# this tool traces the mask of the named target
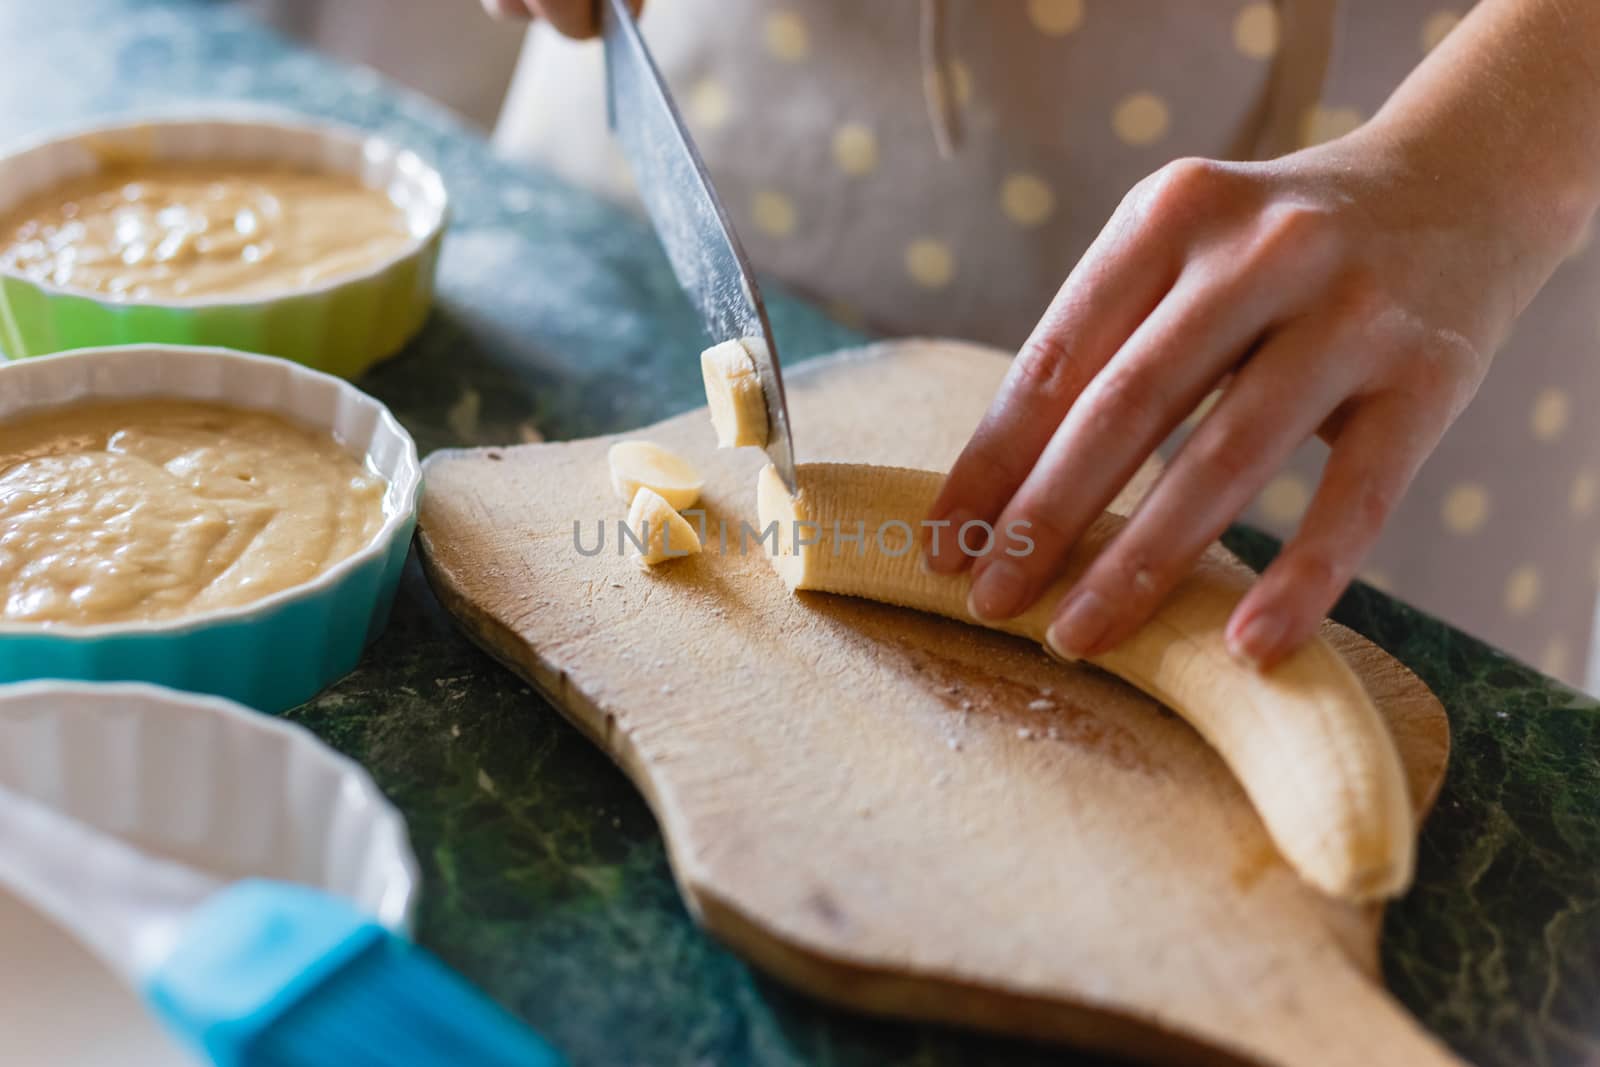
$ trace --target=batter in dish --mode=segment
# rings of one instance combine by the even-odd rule
[[[366,269],[402,252],[413,238],[402,210],[385,194],[347,176],[238,164],[185,163],[121,165],[63,184],[25,202],[0,222],[0,266],[41,283],[132,301],[262,297],[307,288]]]
[[[158,399],[94,404],[34,414],[0,427],[0,621],[80,625],[174,619],[247,604],[311,580],[371,542],[384,522],[384,481],[368,472],[329,435],[310,430],[278,416],[197,402]]]

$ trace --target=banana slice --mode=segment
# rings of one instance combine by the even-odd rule
[[[1335,897],[1359,901],[1399,895],[1411,883],[1415,848],[1415,823],[1399,756],[1386,726],[1355,675],[1332,648],[1318,638],[1264,674],[1231,658],[1222,638],[1231,611],[1249,588],[1250,578],[1216,560],[1203,560],[1141,630],[1115,650],[1089,660],[1161,701],[1189,722],[1220,754],[1245,790],[1280,852],[1305,881]],[[777,522],[779,547],[772,563],[788,587],[864,597],[977,623],[966,608],[970,577],[934,575],[920,566],[920,526],[944,479],[936,472],[820,462],[798,467],[799,494],[792,498],[772,467],[764,469],[757,488],[761,532]],[[1074,548],[1066,573],[1028,612],[992,627],[1044,643],[1056,603],[1125,521],[1107,513]],[[985,538],[975,530],[969,544],[980,552]]]
[[[624,501],[631,504],[640,488],[648,488],[663,497],[674,510],[688,509],[695,504],[703,487],[703,479],[694,466],[685,458],[657,444],[647,441],[624,441],[611,446],[608,452],[608,460],[614,489]]]
[[[759,337],[726,341],[704,351],[701,357],[702,371],[711,420],[718,436],[718,447],[766,446],[768,439],[768,416],[756,365],[748,346],[765,344]]]
[[[643,566],[652,566],[670,560],[697,554],[702,551],[702,544],[696,530],[662,495],[647,487],[641,487],[634,496],[627,520],[627,525],[635,540],[629,542],[629,551]]]

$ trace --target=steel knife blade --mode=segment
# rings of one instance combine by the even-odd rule
[[[747,345],[757,367],[768,414],[767,454],[791,492],[797,491],[793,445],[779,358],[762,298],[747,258],[675,104],[641,36],[627,0],[598,0],[605,58],[609,123],[635,176],[639,195],[666,251],[679,284],[699,312],[712,342],[749,338],[763,343]]]

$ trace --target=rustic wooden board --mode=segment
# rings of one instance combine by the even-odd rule
[[[472,637],[543,691],[630,774],[656,811],[685,900],[706,928],[759,965],[814,994],[871,1012],[950,1021],[1176,1061],[1370,1066],[1457,1063],[1382,990],[1375,962],[1380,910],[1333,903],[1302,885],[1280,860],[1230,772],[1186,724],[1127,686],[1090,668],[1060,664],[1026,642],[882,605],[785,591],[758,548],[738,554],[738,521],[753,517],[757,450],[717,451],[704,412],[692,412],[627,436],[651,439],[695,457],[705,472],[708,521],[730,523],[730,547],[644,573],[616,552],[615,523],[627,510],[609,489],[605,453],[613,438],[436,454],[427,466],[420,541],[434,587]],[[842,354],[792,373],[789,398],[801,457],[946,468],[976,423],[1006,367],[1003,354],[966,345],[915,340]],[[1330,623],[1327,629],[1385,712],[1403,752],[1419,812],[1432,803],[1446,764],[1449,731],[1440,705],[1411,673],[1360,637]],[[574,545],[575,521],[592,549],[597,521],[610,526],[605,553],[585,557]],[[1147,470],[1119,503],[1126,508],[1152,477]]]

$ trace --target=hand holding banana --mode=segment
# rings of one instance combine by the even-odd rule
[[[1024,349],[927,517],[936,522],[1028,523],[1037,549],[1025,558],[929,550],[929,566],[946,575],[972,567],[970,610],[981,619],[1011,619],[1032,605],[1062,570],[1068,551],[1144,459],[1215,388],[1222,392],[1131,521],[1062,600],[1049,626],[1049,642],[1062,654],[1094,657],[1129,639],[1301,442],[1315,433],[1332,445],[1326,472],[1297,534],[1229,618],[1227,641],[1232,654],[1267,668],[1305,642],[1349,581],[1416,471],[1475,392],[1511,322],[1560,261],[1600,197],[1600,70],[1583,61],[1561,66],[1550,57],[1583,48],[1573,18],[1600,28],[1600,10],[1532,0],[1484,4],[1425,62],[1365,128],[1330,144],[1264,163],[1173,162],[1133,189],[1064,285]]]

